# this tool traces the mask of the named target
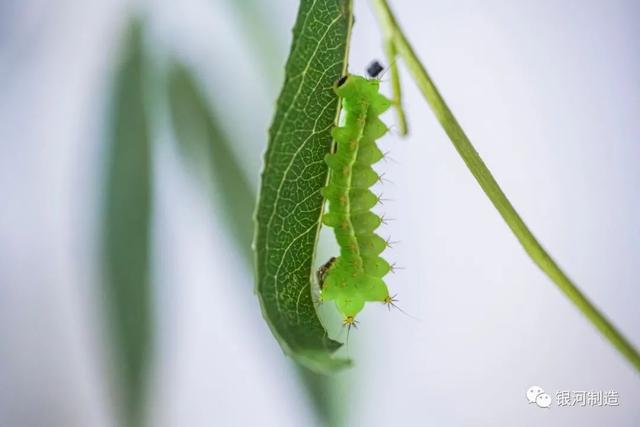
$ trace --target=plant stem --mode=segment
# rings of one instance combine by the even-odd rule
[[[640,372],[640,355],[630,342],[623,336],[587,298],[566,275],[537,240],[516,211],[499,186],[460,126],[401,30],[386,0],[373,0],[386,38],[392,39],[399,54],[404,60],[416,83],[459,154],[484,191],[530,257],[540,268],[587,318],[636,369]]]
[[[397,55],[397,50],[393,38],[389,37],[385,37],[384,46],[387,59],[390,69],[392,92],[392,100],[396,113],[400,135],[404,137],[408,135],[408,128],[406,118],[402,104],[402,95],[398,68],[396,63]]]

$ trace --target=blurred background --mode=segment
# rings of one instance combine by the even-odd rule
[[[393,159],[382,166],[391,182],[379,188],[390,201],[379,209],[394,220],[384,230],[399,243],[387,255],[404,268],[388,280],[401,308],[418,319],[376,306],[366,308],[344,351],[355,360],[355,368],[326,380],[301,371],[283,354],[261,316],[250,262],[251,218],[266,137],[280,88],[298,4],[293,0],[76,1],[3,0],[0,9],[0,426],[179,426],[422,425],[636,426],[640,423],[640,377],[531,262],[467,170],[404,70],[401,74],[411,135],[405,140],[392,133],[381,142]],[[640,191],[640,28],[637,24],[640,8],[636,1],[394,1],[391,5],[459,121],[523,218],[563,268],[636,346],[640,345]],[[357,0],[349,69],[360,74],[373,58],[383,58],[381,37],[369,3]],[[619,406],[538,408],[528,404],[524,392],[536,384],[554,397],[556,391],[616,391]],[[336,251],[325,229],[319,265]]]

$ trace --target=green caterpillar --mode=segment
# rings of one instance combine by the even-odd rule
[[[378,117],[391,106],[391,101],[379,93],[379,80],[353,75],[347,75],[339,80],[334,87],[336,94],[341,98],[344,111],[344,124],[333,129],[332,136],[336,144],[336,151],[324,157],[330,171],[328,186],[322,189],[322,194],[328,201],[328,211],[323,218],[323,223],[332,228],[340,248],[340,255],[323,266],[318,273],[321,301],[335,301],[338,309],[345,316],[344,323],[350,326],[355,324],[355,317],[363,308],[366,302],[374,301],[392,304],[395,300],[389,296],[388,288],[382,279],[391,269],[390,264],[379,256],[389,244],[374,232],[380,226],[382,219],[370,210],[379,202],[379,197],[368,189],[381,179],[371,166],[384,157],[375,142],[389,130]]]

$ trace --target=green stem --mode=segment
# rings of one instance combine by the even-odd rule
[[[402,94],[398,68],[396,63],[397,51],[393,38],[389,37],[385,37],[384,47],[388,63],[389,63],[392,89],[392,100],[396,113],[400,135],[404,137],[408,134],[408,128],[406,118],[402,104]]]
[[[460,126],[404,35],[388,5],[387,0],[373,0],[386,36],[392,39],[399,54],[404,60],[409,70],[432,110],[456,149],[475,178],[530,257],[540,268],[587,318],[628,360],[640,372],[640,355],[630,342],[623,336],[587,298],[566,275],[536,239],[507,198]]]

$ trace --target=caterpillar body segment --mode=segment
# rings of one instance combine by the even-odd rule
[[[375,142],[389,130],[378,117],[391,106],[391,102],[379,92],[379,80],[352,75],[341,78],[334,89],[342,101],[344,113],[343,125],[333,129],[332,134],[336,144],[336,152],[326,155],[325,160],[330,170],[329,183],[321,192],[328,202],[328,210],[323,219],[324,224],[333,228],[341,253],[323,273],[323,282],[321,286],[321,301],[335,301],[339,310],[345,317],[345,324],[353,326],[355,317],[364,307],[365,303],[374,301],[388,303],[391,299],[383,278],[392,268],[380,255],[389,244],[375,232],[382,223],[382,219],[370,210],[381,200],[369,189],[381,179],[372,166],[385,156]]]

